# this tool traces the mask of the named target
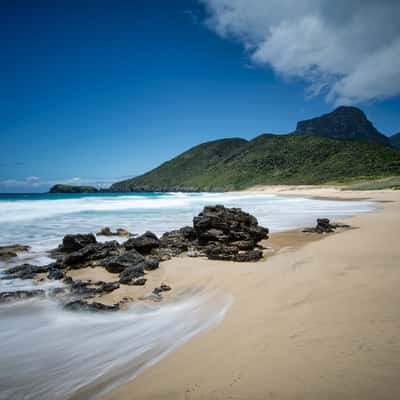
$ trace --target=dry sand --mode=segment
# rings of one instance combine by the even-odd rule
[[[285,239],[273,238],[271,242],[278,253],[262,262],[241,264],[209,261],[202,259],[179,258],[163,263],[162,270],[165,277],[175,290],[189,286],[219,287],[233,296],[234,302],[222,323],[211,330],[196,337],[130,382],[105,395],[103,399],[247,399],[372,399],[400,399],[400,245],[400,191],[352,192],[326,188],[294,187],[256,187],[254,191],[292,195],[344,198],[371,198],[381,203],[379,212],[355,217],[345,222],[359,228],[327,236],[323,240],[298,242],[290,250]]]

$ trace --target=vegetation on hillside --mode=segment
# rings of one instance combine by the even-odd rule
[[[353,141],[340,141],[316,136],[263,134],[250,141],[242,139],[224,139],[202,144],[191,149],[151,171],[138,177],[119,182],[111,186],[111,191],[214,191],[243,189],[258,184],[321,184],[334,181],[345,183],[358,177],[370,178],[400,175],[400,151],[383,145]]]

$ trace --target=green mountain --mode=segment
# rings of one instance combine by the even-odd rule
[[[400,148],[400,131],[399,133],[392,135],[389,139],[391,143],[392,147],[399,148]]]
[[[263,134],[250,141],[236,138],[213,141],[198,145],[143,175],[113,184],[109,190],[114,191],[214,191],[241,189],[259,184],[320,184],[330,182],[345,182],[357,178],[370,178],[400,175],[400,151],[380,144],[343,140],[336,140],[324,137],[300,135],[281,135]]]
[[[379,132],[367,118],[363,111],[355,107],[344,106],[340,106],[330,113],[311,119],[298,122],[294,134],[298,135],[317,136],[326,137],[339,140],[352,140],[383,144],[391,147],[391,143],[388,137]]]

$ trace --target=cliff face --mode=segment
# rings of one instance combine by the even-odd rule
[[[388,146],[392,145],[389,138],[379,132],[367,118],[363,111],[355,107],[340,106],[332,112],[315,118],[298,122],[294,134],[299,135],[317,136],[326,137],[338,140],[351,140],[382,144]]]

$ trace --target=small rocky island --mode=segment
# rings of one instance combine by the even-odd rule
[[[72,185],[56,184],[50,188],[49,193],[96,193],[100,190],[92,186],[78,186]]]
[[[65,287],[54,289],[50,294],[57,298],[66,309],[77,310],[112,311],[120,309],[121,303],[107,305],[95,300],[100,295],[112,292],[122,285],[142,286],[146,284],[148,274],[159,268],[159,263],[186,252],[191,257],[202,256],[215,260],[243,262],[257,261],[262,258],[263,252],[259,242],[268,238],[268,229],[259,225],[256,218],[238,208],[227,208],[221,205],[205,207],[201,213],[193,219],[193,226],[186,226],[178,230],[166,232],[159,238],[153,233],[148,231],[139,236],[129,238],[121,244],[116,240],[98,242],[94,233],[66,235],[59,247],[49,252],[55,261],[45,266],[25,264],[9,268],[1,279],[36,279],[63,280]],[[102,268],[118,277],[112,282],[75,280],[66,274],[70,271],[86,268]],[[5,302],[45,295],[44,289],[0,293],[0,302]],[[170,291],[171,287],[163,283],[151,291],[152,298],[160,301],[163,292]],[[109,235],[114,233],[104,228],[98,233]],[[124,230],[123,235],[129,237],[129,233]]]

